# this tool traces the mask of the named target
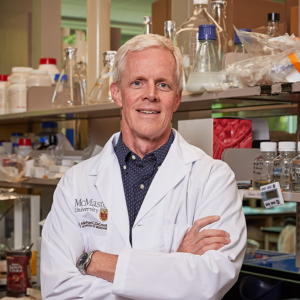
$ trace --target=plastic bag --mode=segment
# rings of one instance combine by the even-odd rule
[[[24,176],[26,169],[25,158],[19,155],[12,154],[12,155],[1,156],[0,159],[1,160],[0,167],[1,172],[3,173],[6,179],[6,181],[12,182],[17,180]]]
[[[276,55],[284,52],[293,48],[300,49],[300,40],[293,35],[289,36],[288,34],[278,37],[271,37],[265,34],[253,32],[240,31],[234,26],[235,31],[242,43],[246,49],[250,57],[254,57],[270,55]]]
[[[279,54],[251,58],[231,65],[219,72],[223,82],[227,81],[229,87],[239,88],[274,84],[279,83],[295,82],[300,81],[300,74],[295,67],[300,59],[300,50],[293,48]]]

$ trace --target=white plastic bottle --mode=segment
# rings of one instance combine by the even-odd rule
[[[51,86],[51,81],[47,71],[45,70],[32,70],[31,72],[30,70],[29,76],[27,80],[27,87],[36,86]]]
[[[27,157],[32,150],[31,140],[29,139],[25,139],[26,138],[22,139],[19,139],[19,145],[18,147],[17,154],[23,156],[23,157]]]
[[[279,182],[280,186],[283,191],[290,191],[291,187],[291,177],[290,173],[291,167],[291,162],[292,160],[295,156],[296,147],[296,143],[294,142],[279,142],[279,146],[278,149],[280,154],[273,161],[273,178],[274,182]]]
[[[5,114],[5,109],[7,94],[7,79],[9,75],[0,75],[0,114]]]
[[[20,79],[12,79],[8,91],[9,112],[10,113],[15,113],[26,112],[27,108],[27,95],[26,80],[22,79],[18,78]]]
[[[54,80],[55,74],[60,73],[56,65],[56,59],[54,58],[41,58],[39,61],[39,70],[44,70],[48,72],[52,84],[56,83],[55,82]]]
[[[26,81],[29,76],[29,72],[33,70],[32,68],[28,67],[13,67],[12,70],[12,75],[10,77],[10,81],[14,80],[15,79],[22,79]]]
[[[253,188],[259,190],[261,186],[266,185],[273,182],[273,160],[277,155],[277,144],[274,142],[262,142],[261,141],[260,146],[261,155],[254,160],[253,167],[253,180],[252,184]]]

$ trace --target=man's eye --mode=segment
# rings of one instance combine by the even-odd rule
[[[160,83],[160,86],[163,88],[168,88],[169,86],[165,83]]]
[[[138,81],[136,81],[132,84],[135,86],[140,86],[142,84]]]

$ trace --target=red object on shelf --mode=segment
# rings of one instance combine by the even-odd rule
[[[8,81],[8,77],[11,75],[8,75],[0,74],[0,81]]]
[[[39,63],[40,65],[45,64],[51,64],[56,65],[56,59],[54,58],[41,58],[39,61]]]
[[[227,118],[229,119],[222,118],[217,119],[213,119],[213,158],[217,159],[221,159],[222,152],[228,148],[252,148],[252,121],[244,119],[237,119]]]
[[[31,146],[31,140],[29,139],[19,139],[19,146]]]

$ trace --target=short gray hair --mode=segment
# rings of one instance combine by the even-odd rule
[[[174,46],[171,40],[163,36],[152,34],[143,34],[134,37],[128,41],[122,46],[118,49],[114,62],[114,74],[113,78],[116,83],[120,82],[123,70],[124,70],[124,65],[126,54],[129,52],[134,52],[143,50],[149,48],[154,47],[165,48],[171,51],[174,56],[176,62],[177,70],[177,79],[178,91],[182,90],[183,82],[182,75],[183,77],[183,62],[181,53],[178,47]]]

